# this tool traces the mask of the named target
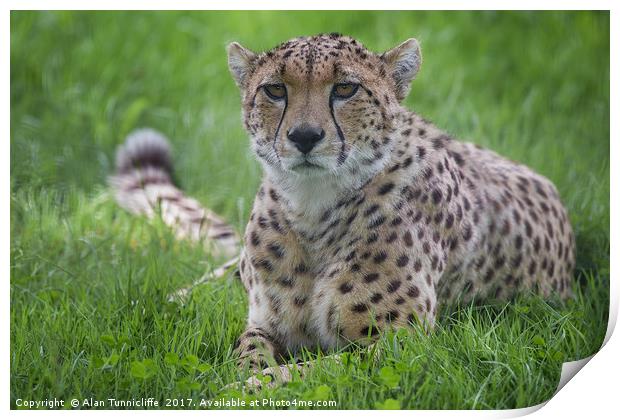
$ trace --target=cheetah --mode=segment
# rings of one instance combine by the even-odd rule
[[[384,329],[423,326],[430,331],[436,323],[438,308],[456,301],[469,302],[475,299],[507,300],[524,291],[570,298],[576,246],[567,213],[552,182],[527,167],[478,146],[456,140],[414,112],[401,106],[422,63],[419,43],[412,38],[381,54],[373,53],[355,39],[335,33],[292,39],[264,53],[256,53],[234,42],[228,46],[228,65],[241,94],[243,123],[249,135],[252,151],[265,170],[245,232],[237,270],[248,295],[249,309],[246,331],[240,336],[236,349],[240,362],[259,372],[265,361],[274,361],[308,347],[330,350],[351,342],[370,346]],[[164,147],[151,136],[141,151],[121,152],[116,187],[118,202],[138,213],[157,202],[176,209],[169,223],[180,217],[182,227],[198,220],[191,231],[225,229],[207,236],[237,245],[235,234],[215,215],[205,218],[193,201],[189,208],[200,217],[181,217],[186,197],[171,184],[169,159],[157,159],[157,148]],[[153,177],[143,176],[146,170],[161,174]],[[148,199],[143,188],[151,188]]]

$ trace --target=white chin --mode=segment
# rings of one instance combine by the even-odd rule
[[[307,159],[295,159],[294,161],[286,162],[282,162],[285,164],[283,166],[286,171],[295,173],[301,175],[315,175],[324,174],[329,171],[328,167],[325,163],[311,157]]]
[[[290,168],[290,170],[299,174],[306,175],[311,175],[325,172],[326,168],[309,162],[304,162],[294,166]]]

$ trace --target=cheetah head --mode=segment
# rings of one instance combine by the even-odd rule
[[[268,52],[255,53],[237,43],[228,45],[228,64],[233,77],[241,91],[244,124],[251,137],[253,150],[268,172],[281,180],[294,179],[300,181],[321,177],[354,180],[349,186],[356,189],[385,166],[392,147],[390,135],[394,130],[393,118],[409,91],[410,83],[417,73],[422,62],[418,41],[410,39],[382,54],[372,53],[354,39],[336,34],[297,38],[284,43]]]

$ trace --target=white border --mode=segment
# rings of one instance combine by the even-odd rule
[[[530,0],[496,2],[492,1],[446,1],[436,2],[426,1],[412,2],[385,0],[380,2],[363,0],[341,0],[337,2],[322,0],[307,2],[264,1],[258,2],[233,0],[212,4],[196,0],[177,0],[173,2],[161,0],[135,0],[131,5],[117,0],[96,0],[88,2],[88,9],[109,10],[128,8],[134,10],[145,8],[159,10],[199,10],[207,6],[213,10],[256,10],[259,4],[263,9],[280,10],[340,10],[349,9],[372,10],[403,10],[407,9],[428,10],[478,10],[483,9],[506,10],[611,10],[611,116],[617,108],[618,88],[613,76],[618,70],[617,32],[618,20],[613,1],[592,0],[587,2],[571,0],[553,0],[545,2]],[[604,347],[578,375],[578,379],[570,381],[559,393],[546,404],[519,410],[495,411],[444,411],[382,412],[381,416],[391,417],[458,418],[500,418],[520,416],[539,409],[533,416],[538,419],[581,416],[608,418],[610,413],[616,412],[617,382],[620,364],[616,355],[620,353],[620,340],[612,335],[618,312],[618,281],[612,275],[610,318]],[[5,304],[1,316],[6,339],[2,351],[3,361],[10,361],[9,333],[10,321],[9,307],[10,301],[10,267],[9,208],[6,204],[10,203],[10,113],[10,10],[38,10],[85,9],[85,2],[75,0],[59,0],[52,3],[30,0],[19,1],[10,0],[3,2],[1,42],[3,47],[0,70],[2,75],[0,85],[3,99],[0,103],[5,139],[2,143],[4,150],[0,156],[3,174],[2,197],[6,200],[0,208],[3,234],[1,261],[6,274],[3,291]],[[615,165],[618,161],[618,147],[611,141],[611,215],[617,210],[617,182],[619,171]],[[33,417],[40,414],[51,417],[77,416],[81,418],[85,412],[62,411],[56,412],[11,411],[10,415],[18,417]],[[138,418],[169,418],[172,413],[161,411],[132,411],[128,412],[114,412],[114,416]],[[611,220],[611,272],[615,274],[619,255],[615,244],[619,226]],[[8,411],[10,406],[9,367],[8,362],[3,371],[6,387],[0,401],[4,409]],[[188,411],[181,414],[186,417],[223,416],[242,416],[242,412],[204,412]],[[291,412],[253,411],[247,415],[257,419],[290,416]],[[378,415],[370,411],[339,411],[338,416],[361,418],[370,418]],[[616,121],[611,119],[611,139],[620,139]],[[97,418],[108,418],[111,413],[102,411],[90,411],[88,415]],[[313,418],[320,414],[308,411],[295,413],[302,418]],[[335,414],[331,411],[325,415]]]

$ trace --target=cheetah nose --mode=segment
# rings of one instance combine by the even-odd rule
[[[324,138],[325,134],[324,130],[322,128],[305,124],[302,124],[287,131],[287,137],[295,146],[298,150],[304,154],[308,154],[316,145],[319,142]]]

